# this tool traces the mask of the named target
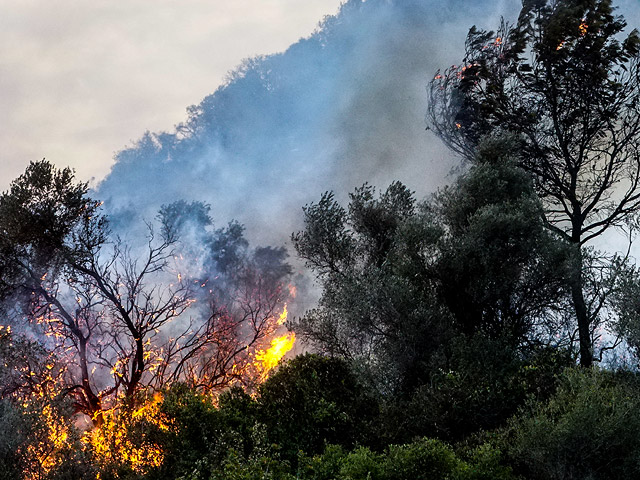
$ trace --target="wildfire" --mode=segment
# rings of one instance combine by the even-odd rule
[[[295,342],[295,333],[291,332],[289,333],[271,340],[271,346],[265,351],[261,351],[257,352],[255,357],[261,368],[262,372],[260,380],[263,381],[267,378],[269,373],[279,362],[284,356],[287,353],[292,349]]]
[[[584,37],[587,34],[588,30],[588,24],[583,20],[581,24],[578,27],[580,37]],[[567,41],[561,41],[556,48],[556,52],[557,51],[561,50],[564,46],[566,42]]]
[[[587,23],[583,21],[578,27],[581,35],[582,36],[586,35],[588,27],[588,25]]]
[[[38,479],[47,474],[62,464],[63,458],[61,453],[68,448],[69,428],[64,419],[51,405],[47,403],[39,411],[39,415],[43,425],[41,433],[35,442],[29,443],[26,447],[26,457],[36,459],[36,463],[27,466],[27,471],[24,472],[24,478],[28,480],[32,480]]]
[[[283,310],[283,311],[279,317],[278,321],[277,322],[278,325],[282,325],[286,322],[288,314],[287,305],[288,304],[285,304]]]
[[[161,414],[160,407],[163,401],[162,393],[156,393],[153,397],[144,403],[129,414],[121,409],[115,408],[101,412],[103,419],[103,425],[86,432],[82,438],[83,443],[94,452],[101,462],[124,465],[128,466],[137,473],[144,474],[150,469],[161,465],[164,459],[164,453],[159,446],[144,438],[135,440],[131,438],[128,426],[132,426],[143,422],[164,431],[171,429],[171,421]]]
[[[295,333],[289,331],[289,333],[273,338],[270,343],[270,347],[265,350],[258,350],[255,355],[256,362],[254,364],[260,372],[259,381],[263,382],[268,378],[269,374],[278,364],[283,357],[292,349],[295,342]],[[288,315],[287,304],[285,304],[283,310],[276,323],[279,326],[285,323]],[[294,296],[295,290],[289,292]]]

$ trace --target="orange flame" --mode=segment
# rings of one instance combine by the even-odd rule
[[[45,404],[40,411],[40,415],[44,425],[43,436],[38,438],[36,442],[28,444],[26,448],[26,457],[37,461],[38,464],[28,465],[23,477],[28,480],[34,480],[40,478],[61,465],[63,461],[61,453],[68,448],[69,427],[66,423],[63,417],[58,414],[51,405]]]
[[[284,304],[284,308],[283,311],[279,317],[277,323],[277,325],[282,325],[286,322],[288,314],[287,305],[288,304]]]
[[[581,36],[582,36],[586,35],[588,27],[588,24],[584,21],[578,26]]]

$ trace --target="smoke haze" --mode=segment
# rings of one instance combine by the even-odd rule
[[[212,205],[212,216],[221,225],[233,217],[246,226],[248,239],[263,244],[283,244],[293,230],[301,229],[301,206],[317,199],[323,191],[334,190],[342,201],[348,192],[366,181],[383,189],[393,180],[400,180],[423,197],[445,181],[456,161],[432,133],[425,131],[426,85],[436,70],[461,61],[467,31],[473,24],[490,30],[498,26],[500,16],[515,21],[521,5],[518,0],[351,0],[344,3],[338,15],[325,18],[311,36],[295,43],[285,53],[245,60],[212,95],[188,109],[188,119],[173,132],[147,133],[134,145],[120,152],[108,177],[97,187],[96,197],[104,200],[117,228],[128,229],[136,219],[153,217],[160,206],[179,199],[204,201]],[[632,26],[638,22],[638,3],[627,0],[620,11]]]

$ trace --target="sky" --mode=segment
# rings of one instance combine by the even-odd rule
[[[131,219],[134,211],[147,221],[163,203],[181,199],[210,203],[219,225],[234,217],[246,226],[251,238],[263,244],[280,244],[301,226],[301,207],[331,188],[343,196],[366,181],[383,188],[392,180],[401,180],[422,197],[451,179],[452,155],[425,129],[426,85],[436,71],[460,60],[468,27],[496,28],[500,15],[515,20],[521,1],[513,0],[350,0],[339,16],[318,30],[320,20],[339,11],[341,0],[95,0],[87,3],[70,0],[0,0],[0,192],[33,161],[45,157],[59,167],[72,166],[81,180],[90,182],[112,213]],[[199,104],[203,112],[199,124],[209,136],[204,140],[161,137],[187,118],[186,107]],[[640,24],[639,0],[620,0],[616,2],[632,27]],[[238,68],[244,59],[264,54],[247,73]],[[152,133],[147,144],[140,143],[147,131]]]
[[[5,192],[11,180],[21,174],[30,161],[46,158],[61,167],[72,166],[81,180],[95,182],[103,178],[112,166],[114,153],[131,144],[146,131],[168,130],[184,119],[186,107],[197,103],[224,81],[226,75],[245,58],[258,54],[269,54],[282,51],[300,38],[311,34],[323,16],[337,13],[341,0],[94,0],[87,2],[72,0],[0,0],[0,190]]]

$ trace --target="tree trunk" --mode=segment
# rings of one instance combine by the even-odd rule
[[[593,362],[593,356],[591,340],[590,321],[584,296],[583,287],[582,265],[583,261],[581,247],[577,243],[573,268],[570,274],[570,285],[573,304],[578,326],[579,341],[580,347],[580,365],[583,367],[591,367]]]

